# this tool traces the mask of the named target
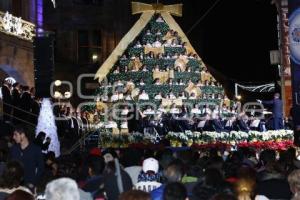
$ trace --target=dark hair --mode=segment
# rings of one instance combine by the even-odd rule
[[[163,195],[163,200],[185,200],[187,196],[187,191],[183,184],[178,182],[173,182],[175,183],[171,183],[167,184],[164,190]]]
[[[98,157],[95,156],[91,157],[90,157],[88,161],[88,168],[90,168],[91,169],[93,174],[95,175],[99,175],[102,174],[103,170],[104,170],[105,164],[104,159],[102,157]]]
[[[26,127],[21,124],[17,124],[19,125],[14,126],[14,131],[18,132],[19,133],[23,133],[27,132],[26,128],[24,128]]]
[[[14,127],[14,131],[19,133],[20,134],[24,134],[27,139],[29,140],[31,139],[31,135],[29,133],[27,126],[23,124],[19,124],[15,126]]]
[[[15,83],[11,86],[16,87],[20,85],[18,82],[17,82]]]
[[[0,180],[0,187],[3,188],[7,188],[11,189],[12,188],[17,187],[22,183],[24,175],[24,171],[23,166],[19,161],[12,160],[14,161],[10,161],[7,163]]]
[[[46,137],[46,133],[42,131],[40,131],[36,137],[37,138],[41,138]]]
[[[213,200],[236,200],[238,199],[234,196],[230,194],[222,193],[218,193],[220,194],[217,194],[210,199]]]
[[[177,182],[181,181],[181,180],[184,175],[184,165],[182,161],[178,159],[177,159],[173,161],[172,161],[164,171],[164,178],[165,178],[167,182]]]
[[[50,160],[51,161],[55,161],[56,160],[55,153],[53,151],[49,151],[46,155],[45,157],[45,161]]]
[[[22,190],[17,190],[15,191],[6,197],[6,200],[34,200],[34,196],[31,194]]]
[[[151,198],[150,194],[146,192],[139,190],[131,190],[127,191],[123,193],[119,196],[119,200],[150,200]]]
[[[208,186],[210,186],[214,188],[217,188],[221,186],[224,180],[222,175],[220,171],[218,169],[212,168],[208,168],[207,170],[206,168],[205,175],[205,184]]]
[[[269,163],[274,163],[276,160],[276,155],[275,151],[270,149],[265,149],[267,150],[262,151],[260,155],[260,160],[264,162],[264,164]]]

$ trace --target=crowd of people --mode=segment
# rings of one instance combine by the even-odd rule
[[[188,199],[195,200],[235,200],[254,199],[258,200],[273,199],[287,199],[299,200],[300,184],[299,180],[300,172],[299,152],[294,148],[278,151],[268,149],[262,150],[247,148],[240,148],[236,150],[226,149],[206,149],[201,150],[164,148],[159,150],[126,148],[127,149],[107,149],[93,148],[86,152],[78,152],[56,158],[53,152],[42,154],[42,148],[32,138],[27,130],[22,126],[15,126],[12,140],[0,137],[0,199],[15,200],[45,200],[97,200],[101,199],[114,200],[184,200]]]
[[[25,85],[21,85],[20,83],[11,81],[9,78],[3,81],[1,88],[1,93],[3,105],[3,118],[4,122],[9,123],[30,123],[36,126],[40,107],[40,98],[35,97],[35,89]]]

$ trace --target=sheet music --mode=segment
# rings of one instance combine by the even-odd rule
[[[250,126],[251,127],[258,127],[259,125],[260,120],[256,119],[257,120],[253,120]]]
[[[225,127],[231,127],[232,125],[232,121],[230,120],[229,119],[226,123]]]
[[[198,128],[203,128],[205,125],[206,121],[200,121],[198,125]]]

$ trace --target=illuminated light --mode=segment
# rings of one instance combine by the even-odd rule
[[[242,98],[242,96],[241,95],[237,95],[236,98],[237,100],[241,100]]]
[[[55,86],[60,86],[61,85],[61,81],[60,80],[56,80],[54,83]]]
[[[56,91],[54,93],[54,98],[61,98],[62,96],[62,94],[60,92]]]
[[[69,98],[72,96],[71,92],[65,92],[64,95],[64,97],[68,99]]]
[[[94,54],[93,56],[92,54],[92,60],[95,61],[98,59],[98,55]]]

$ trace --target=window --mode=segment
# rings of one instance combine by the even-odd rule
[[[101,31],[97,30],[91,30],[93,31],[87,30],[82,30],[78,31],[78,63],[81,64],[89,64],[99,62],[101,57]]]

